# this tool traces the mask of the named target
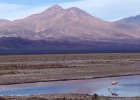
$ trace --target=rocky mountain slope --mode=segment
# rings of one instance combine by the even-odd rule
[[[131,48],[131,46],[137,47],[139,45],[140,33],[140,29],[138,28],[140,24],[140,16],[132,17],[117,21],[118,22],[108,22],[93,16],[82,10],[78,8],[74,7],[66,9],[64,9],[61,7],[57,5],[54,6],[49,8],[43,12],[39,14],[32,15],[26,18],[18,20],[12,21],[4,20],[0,20],[0,48],[3,49],[32,49],[54,50],[52,49],[61,50],[67,50],[71,49],[76,50],[98,50],[106,48],[106,50],[112,50],[113,47],[115,50],[123,48],[124,50],[127,49]],[[125,48],[126,44],[128,48]],[[139,49],[138,47],[137,50]]]
[[[120,28],[114,25],[113,23],[104,21],[91,15],[80,9],[75,7],[66,9],[64,9],[59,6],[55,5],[55,6],[49,8],[45,11],[39,14],[33,15],[28,17],[24,19],[18,20],[11,22],[9,22],[5,21],[5,23],[0,21],[0,33],[1,37],[5,37],[3,36],[10,37],[22,37],[30,39],[39,40],[43,39],[44,40],[54,40],[52,39],[58,40],[71,38],[75,38],[85,40],[105,40],[107,41],[109,39],[126,39],[131,38],[140,37],[140,36],[137,36],[130,31]]]

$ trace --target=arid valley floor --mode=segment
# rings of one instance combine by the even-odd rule
[[[14,55],[0,56],[0,85],[16,84],[25,83],[43,82],[54,81],[60,81],[74,80],[87,79],[91,79],[109,77],[128,75],[140,75],[140,53],[123,53],[125,54],[119,53],[101,53],[99,54],[59,54],[51,55],[53,54],[39,55]],[[68,95],[59,95],[51,96],[51,97],[48,95],[44,96],[30,97],[1,97],[1,99],[0,100],[67,100],[67,98],[63,98],[68,96],[68,100],[140,100],[140,98],[139,97],[131,98],[113,98],[105,97],[93,98],[93,96],[86,95],[82,97],[81,96],[83,95],[77,95],[71,96],[72,94]]]

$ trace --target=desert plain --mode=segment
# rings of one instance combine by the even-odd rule
[[[140,53],[97,53],[95,54],[61,54],[31,55],[1,55],[0,58],[0,85],[6,85],[17,84],[26,83],[45,82],[58,81],[79,80],[84,80],[100,78],[111,77],[117,77],[133,75],[140,75]],[[140,98],[138,97],[126,98],[125,96],[124,98],[120,97],[96,97],[88,95],[73,94],[65,95],[66,94],[59,95],[56,94],[52,95],[40,95],[36,96],[8,97],[6,96],[1,98],[0,100],[140,100]]]

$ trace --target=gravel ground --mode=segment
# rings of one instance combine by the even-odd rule
[[[93,95],[94,96],[88,95],[84,95],[80,94],[82,95],[78,94],[65,94],[61,95],[47,95],[33,96],[29,96],[15,97],[17,96],[9,97],[4,96],[6,97],[0,97],[0,100],[140,100],[140,97],[134,97],[130,98],[122,97],[101,97]]]

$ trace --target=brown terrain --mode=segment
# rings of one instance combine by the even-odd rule
[[[122,75],[140,74],[140,66],[139,68],[140,60],[140,54],[138,53],[133,53],[131,54],[62,54],[50,55],[52,54],[44,55],[22,55],[0,56],[0,84],[9,84],[18,83],[33,82],[46,81],[67,80],[89,79],[104,77],[110,77]]]
[[[127,54],[127,53],[123,54],[115,53],[109,54],[105,53],[107,54],[58,54],[38,55],[14,55],[0,56],[0,83],[1,85],[8,84],[14,84],[40,82],[55,81],[57,81],[64,80],[62,81],[71,80],[90,79],[108,77],[120,76],[127,75],[140,74],[140,54],[138,53],[131,53]],[[130,98],[112,97],[114,98],[108,97],[102,97],[95,95],[81,95],[77,94],[61,95],[57,95],[53,94],[55,95],[48,95],[28,96],[17,97],[12,96],[12,97],[3,96],[0,100],[139,100],[140,98],[138,97]]]
[[[94,95],[87,95],[73,94],[66,94],[68,95],[64,94],[66,95],[60,94],[62,95],[45,95],[31,96],[24,96],[20,97],[16,96],[10,97],[11,96],[7,97],[9,96],[1,97],[0,96],[0,100],[140,100],[140,98],[138,97],[128,97],[130,98],[124,97],[126,98],[122,97],[101,97]]]

